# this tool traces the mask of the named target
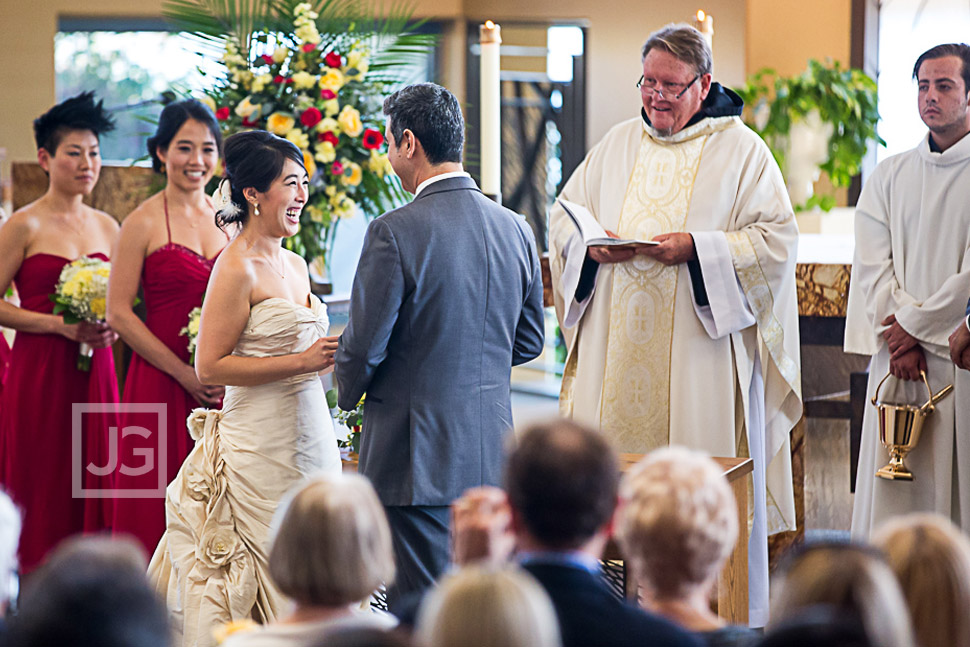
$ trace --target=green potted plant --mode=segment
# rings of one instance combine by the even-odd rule
[[[747,106],[744,116],[745,122],[765,139],[784,174],[796,212],[819,207],[826,212],[834,206],[834,197],[813,195],[812,184],[824,170],[835,187],[847,187],[858,172],[871,140],[886,145],[876,132],[878,119],[876,82],[860,70],[843,68],[837,61],[827,60],[825,64],[813,59],[809,61],[807,70],[796,77],[781,77],[773,69],[765,68],[752,75],[745,86],[738,91]]]

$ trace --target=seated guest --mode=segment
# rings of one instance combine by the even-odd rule
[[[899,517],[888,522],[876,532],[873,538],[874,545],[885,553],[889,565],[899,581],[908,606],[917,643],[923,647],[970,647],[970,542],[946,517],[933,514],[919,513]]]
[[[9,497],[0,488],[0,643],[5,632],[5,619],[10,601],[16,599],[18,591],[17,564],[17,554],[21,525],[21,515]]]
[[[556,610],[565,647],[660,646],[698,645],[698,640],[680,627],[618,599],[608,588],[600,574],[598,563],[612,531],[619,479],[619,467],[616,455],[600,433],[571,422],[560,420],[535,426],[525,432],[508,457],[505,478],[511,521],[520,564],[546,589]]]
[[[861,623],[869,644],[881,647],[912,647],[913,642],[911,625],[902,592],[890,568],[875,550],[849,544],[810,546],[789,559],[774,584],[769,631],[812,608],[827,607],[847,620]]]
[[[73,647],[167,647],[171,641],[166,608],[148,583],[145,573],[147,565],[144,553],[133,541],[95,537],[67,539],[59,545],[43,566],[32,574],[21,597],[19,613],[11,620],[9,644],[24,647],[68,646]]]
[[[876,647],[870,641],[860,620],[850,614],[846,614],[826,606],[824,607],[811,607],[771,627],[762,640],[757,643],[757,647]]]
[[[496,570],[471,567],[445,578],[438,589],[429,594],[422,605],[418,620],[416,635],[419,644],[429,647],[562,647],[556,615],[548,595],[532,577],[521,571],[507,568]]]
[[[316,641],[307,643],[308,647],[413,647],[408,636],[399,629],[390,630],[371,627],[347,627],[324,632]]]
[[[680,447],[667,447],[652,452],[625,475],[620,488],[622,505],[617,524],[618,538],[641,589],[641,603],[649,610],[697,633],[709,645],[736,645],[750,643],[758,635],[747,627],[730,626],[711,610],[710,599],[717,577],[735,545],[738,534],[737,507],[731,488],[717,464],[704,454]]]
[[[384,512],[371,485],[364,477],[341,473],[323,475],[300,487],[287,506],[269,553],[269,572],[278,588],[296,603],[293,610],[276,622],[251,631],[235,633],[223,644],[227,647],[279,647],[303,644],[309,639],[333,628],[349,626],[389,627],[396,623],[388,616],[361,609],[361,602],[380,586],[393,580],[394,566],[390,532]]]

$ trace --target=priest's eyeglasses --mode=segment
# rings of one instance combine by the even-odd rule
[[[636,85],[641,90],[656,94],[662,99],[669,100],[680,100],[684,94],[698,79],[700,75],[695,75],[690,82],[685,84],[681,83],[666,83],[653,80],[649,83],[645,82],[645,77],[642,75]]]

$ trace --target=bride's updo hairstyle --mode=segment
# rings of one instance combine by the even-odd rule
[[[248,221],[250,206],[243,193],[244,188],[253,188],[259,192],[266,192],[274,181],[281,175],[285,162],[288,158],[304,168],[304,161],[300,149],[291,142],[262,130],[254,130],[234,134],[226,139],[224,149],[225,173],[223,183],[228,181],[230,189],[228,202],[220,206],[216,214],[216,224],[224,230],[227,225],[238,224],[241,228]],[[223,184],[220,184],[220,194],[224,191]]]

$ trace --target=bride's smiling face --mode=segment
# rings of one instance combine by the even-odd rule
[[[259,221],[265,234],[275,236],[290,237],[299,231],[300,214],[308,199],[309,179],[304,166],[290,159],[286,159],[280,176],[275,179],[266,192],[256,194],[259,208],[259,215],[254,217]]]

